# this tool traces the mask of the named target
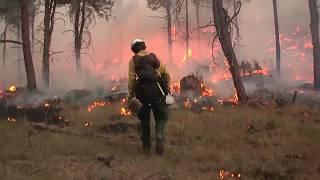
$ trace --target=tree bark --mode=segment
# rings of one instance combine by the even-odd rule
[[[81,54],[82,42],[83,34],[86,18],[85,11],[86,5],[86,1],[84,0],[78,0],[76,6],[75,21],[74,25],[75,39],[75,48],[76,64],[76,68],[78,73],[82,73],[81,58]],[[81,19],[80,17],[81,14]]]
[[[234,25],[236,29],[236,40],[239,44],[240,42],[240,38],[239,23],[239,19],[237,15],[234,19]],[[234,8],[233,7],[234,13],[235,14],[236,14],[239,7],[239,1],[235,0],[233,0],[233,4]],[[240,4],[241,2],[241,0],[240,0]]]
[[[313,51],[314,71],[314,87],[316,90],[320,90],[320,52],[319,33],[319,16],[317,4],[317,0],[308,0],[310,13],[310,25],[312,40],[313,47]]]
[[[275,33],[276,49],[276,71],[278,75],[280,75],[281,63],[281,52],[280,41],[279,24],[278,15],[277,0],[273,0],[274,17]]]
[[[49,88],[50,82],[50,61],[49,63],[50,57],[50,51],[52,36],[54,25],[54,21],[56,7],[56,3],[55,0],[46,0],[45,3],[44,23],[44,39],[43,54],[43,58],[42,75],[44,86],[47,88]]]
[[[7,70],[6,69],[6,65],[7,49],[6,42],[4,42],[3,47],[3,71]],[[6,23],[5,29],[3,35],[3,40],[6,41],[7,39],[7,30],[8,26],[7,21],[7,17],[5,17],[5,25]]]
[[[36,85],[36,78],[34,68],[31,51],[30,45],[29,18],[28,5],[29,1],[27,0],[20,0],[21,4],[21,29],[23,45],[23,52],[25,65],[27,80],[27,86],[28,90],[33,91],[31,90],[36,90],[37,86]]]
[[[200,25],[200,11],[199,13],[200,9],[200,1],[198,1],[200,0],[196,1],[196,15],[197,31],[197,42],[198,48],[197,46],[198,51],[198,55],[201,56],[200,40],[200,27],[199,29]]]
[[[188,55],[189,53],[188,54],[189,50],[189,41],[190,37],[189,28],[189,0],[185,0],[186,2],[186,63],[188,63],[189,59]]]
[[[22,83],[23,72],[22,69],[23,64],[22,62],[23,58],[22,56],[22,52],[20,48],[17,48],[17,77],[18,83]],[[16,42],[22,42],[22,46],[23,44],[23,40],[21,39],[21,35],[22,31],[21,33],[22,26],[20,21],[17,25],[16,30],[17,28],[17,38]],[[20,18],[21,16],[21,11],[20,13]],[[12,42],[14,42],[13,40]]]
[[[227,59],[233,79],[234,85],[237,92],[237,96],[240,103],[246,103],[248,98],[240,75],[238,62],[233,48],[231,36],[229,32],[231,22],[228,22],[229,18],[228,17],[227,11],[224,9],[223,5],[222,0],[212,0],[212,4],[214,19],[216,30],[217,35],[219,38],[222,49]]]
[[[167,28],[168,44],[168,48],[169,62],[172,63],[173,58],[172,49],[173,45],[172,34],[172,24],[171,7],[171,0],[167,0],[166,10],[167,16]]]
[[[35,49],[35,26],[36,10],[34,9],[32,9],[31,20],[31,33],[32,39],[31,37],[32,41],[31,39],[32,49],[32,55],[34,55]]]

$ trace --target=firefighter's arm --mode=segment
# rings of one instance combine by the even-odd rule
[[[131,59],[129,63],[128,79],[128,99],[132,99],[135,95],[134,91],[134,87],[136,79],[136,74],[134,66],[134,63]]]
[[[160,71],[157,71],[161,74],[159,75],[165,76],[166,81],[167,79],[168,86],[169,88],[171,79],[169,72],[168,72],[165,64],[161,64],[158,70]]]

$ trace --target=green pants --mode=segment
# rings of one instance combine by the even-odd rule
[[[141,123],[142,138],[143,146],[147,148],[151,146],[150,135],[150,113],[152,109],[154,116],[154,117],[156,124],[155,130],[156,132],[156,137],[159,138],[157,137],[163,138],[164,134],[165,125],[169,115],[168,109],[168,105],[163,102],[159,103],[153,104],[144,104],[140,110],[138,114],[138,118],[140,119]]]

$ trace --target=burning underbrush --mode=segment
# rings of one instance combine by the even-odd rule
[[[98,109],[102,109],[112,107],[117,103],[118,113],[111,116],[111,119],[120,119],[123,117],[134,117],[135,113],[128,108],[127,95],[127,91],[123,90],[126,86],[126,81],[114,81],[111,88],[94,91],[79,89],[73,90],[60,97],[56,96],[51,97],[41,92],[28,93],[26,89],[14,86],[7,87],[8,90],[0,91],[0,116],[13,123],[20,119],[25,119],[34,122],[45,122],[49,124],[68,125],[69,121],[64,114],[64,110],[67,108],[84,109],[87,113],[91,113]],[[243,79],[245,83],[256,83],[255,90],[248,91],[250,99],[247,104],[257,107],[282,107],[288,104],[297,102],[313,106],[320,104],[320,96],[315,92],[310,90],[309,85],[304,85],[298,88],[276,90],[264,87],[265,77],[269,77],[272,82],[272,77],[263,70],[256,64],[254,68],[249,68],[248,63],[243,70]],[[234,89],[233,95],[225,96],[220,96],[218,91],[214,87],[209,89],[210,83],[204,81],[202,76],[190,75],[182,78],[179,82],[171,84],[170,88],[172,95],[176,98],[176,103],[171,107],[174,109],[182,109],[189,110],[196,112],[214,111],[217,106],[225,105],[232,106],[238,105],[238,98]],[[83,126],[88,127],[93,126],[93,122],[89,120],[84,120]],[[256,73],[261,71],[261,75]],[[262,86],[260,81],[262,78]]]
[[[11,122],[15,122],[19,119],[26,119],[27,121],[38,122],[45,122],[49,124],[68,125],[68,120],[60,114],[63,110],[62,105],[62,101],[59,97],[47,98],[43,93],[39,92],[28,93],[26,89],[14,86],[10,86],[6,91],[0,91],[0,116],[6,119]]]

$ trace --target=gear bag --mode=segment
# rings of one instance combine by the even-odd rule
[[[159,68],[160,66],[160,62],[153,53],[145,56],[141,56],[135,55],[133,58],[135,69],[138,79],[135,85],[135,94],[137,98],[140,101],[144,104],[153,104],[159,102],[161,98],[163,96],[157,84],[158,82],[158,78],[155,70]]]

